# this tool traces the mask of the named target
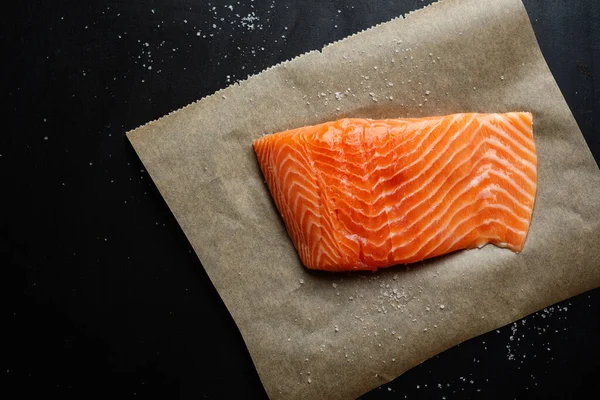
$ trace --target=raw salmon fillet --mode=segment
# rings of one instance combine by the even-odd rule
[[[479,247],[489,243],[518,252],[523,249],[530,223],[536,193],[537,159],[532,130],[532,114],[524,112],[501,114],[457,114],[439,117],[377,120],[361,119],[343,119],[281,132],[257,139],[253,145],[261,169],[272,196],[303,264],[310,269],[335,271],[368,270],[415,262],[458,250]]]

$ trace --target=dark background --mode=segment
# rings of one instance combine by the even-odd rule
[[[277,63],[427,4],[422,1],[210,1],[171,0],[157,1],[64,1],[14,2],[3,12],[6,43],[2,65],[3,131],[0,135],[0,264],[2,293],[7,299],[0,323],[4,332],[0,356],[3,399],[60,396],[64,398],[243,398],[262,399],[266,397],[241,336],[179,227],[126,138],[125,132]],[[586,391],[600,391],[600,291],[595,289],[442,353],[362,398],[367,399],[420,398],[587,398]],[[598,73],[600,33],[600,5],[598,1],[526,0],[525,4],[544,55],[598,163],[600,152]]]

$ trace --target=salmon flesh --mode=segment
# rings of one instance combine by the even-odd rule
[[[438,117],[378,120],[347,118],[264,136],[254,141],[253,147],[268,187],[302,263],[309,269],[334,271],[369,270],[416,262],[462,249],[481,247],[489,243],[518,252],[523,249],[530,224],[537,186],[537,159],[533,136],[531,112],[514,112],[502,114],[463,113]]]

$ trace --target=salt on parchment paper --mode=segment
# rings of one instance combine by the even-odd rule
[[[274,67],[129,133],[128,137],[181,226],[239,328],[269,396],[274,399],[344,399],[356,397],[392,379],[430,357],[461,342],[507,324],[537,310],[600,285],[600,172],[541,54],[521,0],[443,0],[404,18],[399,18]],[[372,273],[329,274],[309,271],[302,266],[261,176],[251,144],[254,139],[265,134],[344,117],[386,118],[431,116],[463,112],[503,112],[530,111],[534,114],[534,134],[538,157],[538,190],[531,227],[524,251],[518,254],[491,246],[478,250],[462,251],[407,267],[399,266]]]

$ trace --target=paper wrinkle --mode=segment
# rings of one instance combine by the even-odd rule
[[[537,310],[600,285],[600,172],[541,54],[521,0],[443,0],[418,11],[377,26],[275,66],[128,133],[128,137],[156,185],[181,226],[239,328],[267,392],[272,399],[351,399],[392,379],[430,357],[461,342],[514,321]],[[531,111],[534,119],[534,138],[538,156],[538,188],[532,221],[524,250],[519,254],[491,246],[446,255],[408,267],[396,266],[373,273],[330,273],[310,271],[303,267],[265,184],[252,148],[252,141],[262,135],[345,117],[386,118],[442,115],[463,112],[503,112]]]

